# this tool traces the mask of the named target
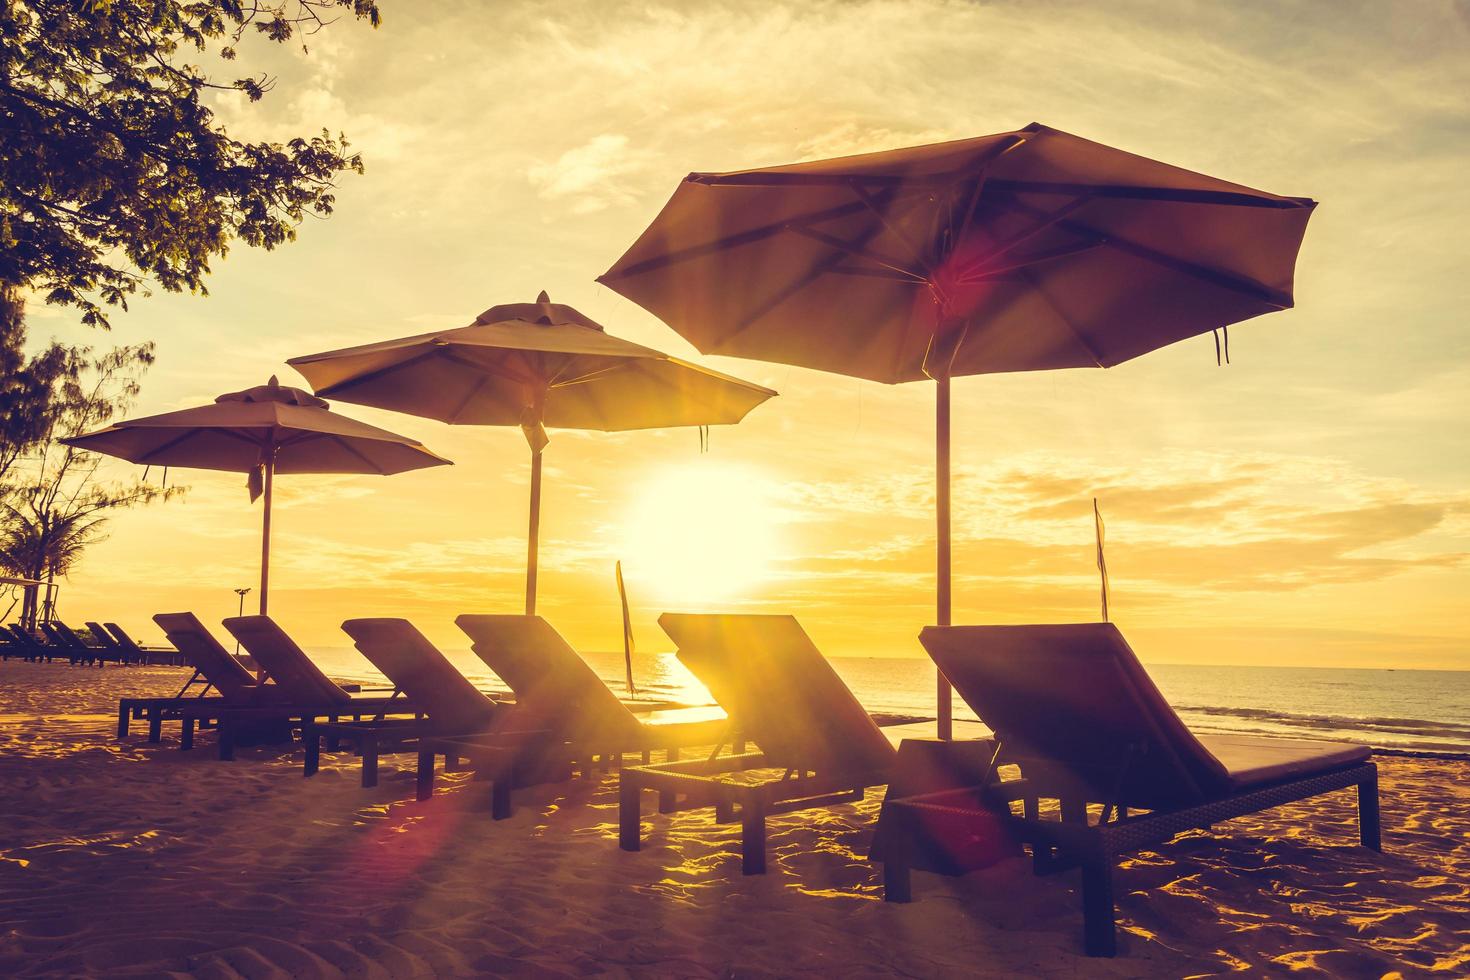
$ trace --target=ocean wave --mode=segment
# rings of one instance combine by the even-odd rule
[[[1231,718],[1261,722],[1272,722],[1284,726],[1322,731],[1352,731],[1393,734],[1423,738],[1447,739],[1460,744],[1470,742],[1470,725],[1441,719],[1428,719],[1297,713],[1272,709],[1205,705],[1180,705],[1175,708],[1182,714],[1191,713],[1208,717]]]

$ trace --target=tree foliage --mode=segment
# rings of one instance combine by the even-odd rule
[[[49,302],[76,306],[87,324],[106,326],[105,305],[121,306],[150,279],[169,291],[203,291],[211,258],[224,255],[234,240],[269,249],[292,238],[305,215],[332,213],[336,175],[363,168],[343,137],[327,133],[278,143],[241,141],[228,135],[205,102],[211,89],[236,90],[257,101],[274,85],[265,75],[217,81],[196,59],[227,67],[248,35],[280,43],[318,30],[338,14],[378,24],[380,12],[370,0],[6,0],[0,3],[0,283],[43,292]]]
[[[87,348],[59,348],[65,368],[51,386],[41,417],[47,420],[45,431],[27,450],[15,454],[6,483],[0,486],[0,569],[20,577],[48,581],[68,573],[88,545],[100,540],[109,511],[171,498],[183,490],[150,485],[137,480],[117,482],[100,478],[101,456],[60,444],[59,440],[99,428],[125,413],[139,395],[141,378],[155,358],[152,343],[121,347],[96,356]],[[27,592],[21,620],[31,625],[39,612],[35,588]]]

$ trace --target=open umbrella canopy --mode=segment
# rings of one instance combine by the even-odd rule
[[[1294,263],[1314,201],[1270,194],[1168,165],[1033,123],[1017,131],[946,143],[756,170],[688,176],[653,223],[599,280],[662,318],[704,352],[779,361],[893,384],[935,376],[1111,366],[1182,339],[1292,305]]]
[[[298,388],[280,386],[274,377],[269,384],[219,396],[213,404],[115,423],[101,430],[66,440],[66,444],[143,464],[251,473],[272,456],[275,473],[330,474],[374,473],[388,475],[449,462],[413,439],[331,412],[326,401]]]
[[[291,359],[287,362],[303,374],[320,394],[460,425],[528,425],[609,431],[692,425],[733,424],[775,392],[607,334],[603,327],[568,305],[551,303],[544,291],[535,303],[495,305],[465,327]]]
[[[60,441],[70,446],[121,458],[135,463],[250,473],[251,500],[263,491],[261,582],[258,605],[263,615],[268,609],[273,474],[391,474],[451,463],[413,439],[335,414],[324,400],[298,388],[281,386],[273,376],[268,384],[221,395],[212,404],[116,423],[98,431]]]
[[[936,383],[937,624],[950,623],[950,378],[962,375],[1115,365],[1163,346],[1293,305],[1294,265],[1314,201],[1276,195],[1180,169],[1033,123],[1016,131],[952,142],[764,169],[688,175],[652,224],[599,281],[652,311],[704,352],[779,362],[891,383],[932,378]],[[950,692],[940,676],[938,735],[950,735]]]
[[[535,302],[492,306],[468,326],[288,360],[322,395],[459,424],[521,426],[532,452],[525,612],[535,612],[542,453],[548,442],[544,427],[614,431],[664,427],[733,424],[777,392],[606,334],[602,326],[568,305],[551,303],[544,291]]]

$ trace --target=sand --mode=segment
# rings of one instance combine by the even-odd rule
[[[660,976],[891,975],[1206,976],[1242,970],[1312,976],[1470,975],[1470,762],[1381,758],[1385,854],[1357,848],[1351,792],[1231,822],[1217,835],[1193,834],[1127,861],[1118,877],[1121,952],[1113,961],[1082,957],[1076,877],[1036,878],[1017,860],[959,880],[916,873],[913,905],[881,903],[880,875],[864,858],[881,794],[857,804],[771,818],[771,874],[741,878],[736,833],[700,813],[658,818],[646,802],[645,850],[631,855],[616,848],[616,780],[609,776],[522,791],[514,818],[492,823],[484,788],[452,775],[428,804],[413,803],[410,756],[387,756],[378,788],[361,790],[350,758],[329,756],[320,777],[302,779],[299,749],[244,749],[235,763],[217,762],[207,733],[193,753],[180,753],[172,732],[161,745],[112,737],[117,696],[172,692],[181,673],[165,668],[78,668],[11,661],[0,673],[0,975],[192,975],[208,977],[391,977],[471,974]]]

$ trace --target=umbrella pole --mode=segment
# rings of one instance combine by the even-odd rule
[[[936,379],[936,433],[937,583],[936,624],[947,627],[951,622],[951,526],[950,471],[950,377],[944,376]],[[937,735],[940,740],[952,739],[952,699],[951,686],[944,674],[936,669],[937,681]]]
[[[529,616],[535,614],[536,606],[539,525],[542,469],[542,454],[540,450],[532,449],[532,461],[526,585],[525,614]]]
[[[267,614],[271,528],[272,492],[274,465],[274,453],[269,453],[264,464],[262,553],[259,604],[259,613],[263,616]]]

